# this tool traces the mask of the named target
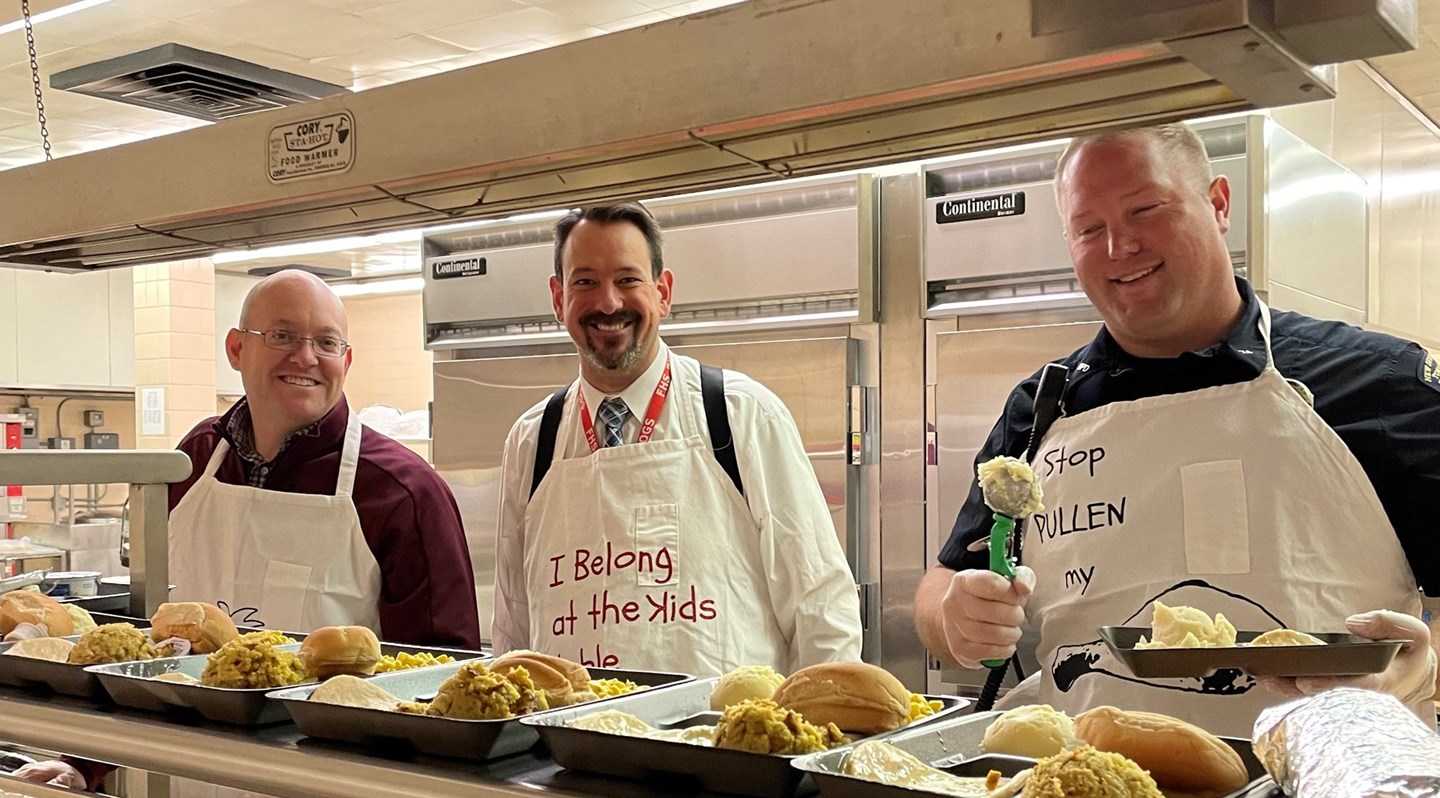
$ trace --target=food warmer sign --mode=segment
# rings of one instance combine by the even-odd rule
[[[355,124],[351,112],[343,111],[338,113],[277,126],[270,130],[267,142],[267,176],[271,182],[278,183],[293,179],[347,171],[353,163],[355,150]]]

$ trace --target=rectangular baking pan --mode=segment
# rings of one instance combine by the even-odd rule
[[[1380,673],[1386,669],[1406,641],[1397,640],[1372,640],[1347,634],[1311,633],[1327,645],[1285,646],[1135,649],[1141,636],[1151,637],[1151,629],[1144,627],[1112,627],[1100,627],[1099,632],[1108,649],[1136,676],[1142,678],[1204,677],[1221,670],[1232,669],[1254,676],[1348,676]],[[1258,636],[1261,632],[1237,632],[1237,643],[1246,643]]]
[[[980,750],[987,728],[1003,713],[987,712],[956,717],[894,733],[883,738],[886,743],[893,745],[938,769],[956,776],[984,777],[992,767],[1008,777],[1034,764],[1034,760],[1023,757],[987,755]],[[823,798],[914,798],[919,791],[905,787],[877,783],[844,774],[843,763],[849,749],[838,749],[796,758],[792,765],[798,770],[809,774]],[[1220,738],[1239,754],[1252,781],[1245,787],[1225,798],[1267,798],[1283,796],[1254,754],[1248,739]]]
[[[224,688],[160,681],[154,678],[174,671],[200,679],[208,662],[209,655],[193,655],[111,665],[92,666],[89,670],[96,677],[114,702],[121,706],[146,711],[198,715],[208,720],[242,726],[258,726],[284,722],[289,719],[284,708],[265,697],[276,688]],[[479,652],[382,643],[382,654],[393,656],[401,652],[447,654],[461,661],[480,656]],[[283,651],[295,652],[301,648],[299,643],[278,647]],[[303,640],[304,635],[288,633],[290,637]]]
[[[271,692],[274,705],[288,711],[301,732],[310,737],[381,748],[391,755],[397,750],[484,761],[528,749],[538,740],[538,734],[515,718],[502,720],[460,720],[314,702],[308,700],[317,685],[308,685]],[[432,698],[440,686],[460,668],[461,663],[376,675],[369,680],[405,702]],[[588,668],[592,679],[625,679],[644,687],[662,687],[689,681],[691,677],[684,674]],[[585,704],[608,706],[622,697],[613,697]]]
[[[793,757],[698,746],[686,743],[630,737],[567,727],[568,723],[583,716],[607,709],[630,713],[654,728],[669,729],[716,723],[720,714],[710,710],[710,697],[718,678],[707,678],[652,694],[639,693],[615,699],[606,706],[577,706],[535,716],[522,722],[537,729],[558,764],[567,768],[639,780],[681,777],[686,787],[765,798],[788,798],[807,788],[804,772],[790,767]],[[911,729],[953,716],[968,706],[970,700],[953,696],[925,696],[942,702],[942,710],[907,727]]]
[[[4,654],[16,643],[0,644],[0,685],[31,690],[47,688],[60,694],[88,699],[104,699],[105,691],[94,675],[87,672],[87,665],[65,663],[8,655]],[[72,635],[62,638],[73,642],[78,641],[82,635]],[[140,627],[141,632],[149,634],[149,627]]]

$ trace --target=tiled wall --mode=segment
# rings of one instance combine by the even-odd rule
[[[163,435],[137,435],[137,449],[172,449],[189,430],[216,411],[215,372],[214,269],[207,260],[191,260],[134,268],[135,312],[135,376],[137,396],[143,396],[146,387],[159,387],[165,390],[165,422]],[[137,406],[136,428],[143,431],[138,416],[141,411]]]
[[[384,404],[407,412],[426,408],[433,395],[432,371],[433,355],[423,347],[423,321],[421,295],[416,293],[392,296],[351,298],[344,301],[349,321],[349,340],[354,350],[353,362],[346,382],[346,393],[352,407],[358,409],[375,404]]]

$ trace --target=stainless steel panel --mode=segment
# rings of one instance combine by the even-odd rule
[[[435,362],[434,466],[450,485],[460,507],[475,572],[482,633],[487,639],[493,611],[494,557],[502,448],[511,425],[525,410],[577,376],[577,360],[573,354],[446,361]],[[675,346],[675,350],[715,366],[743,372],[770,388],[790,408],[828,504],[840,541],[845,545],[848,467],[845,458],[850,338],[825,338]]]
[[[974,481],[974,458],[987,438],[1014,386],[1044,365],[1086,344],[1097,332],[1101,323],[1092,320],[1094,311],[1075,310],[1070,313],[1077,319],[1068,323],[1038,324],[1034,316],[990,317],[982,328],[936,334],[933,344],[935,356],[933,373],[937,447],[933,494],[937,508],[927,531],[927,545],[934,558],[948,537],[956,517]],[[974,690],[984,685],[987,670],[946,670],[941,682]],[[1027,674],[1036,667],[1032,657],[1021,651]],[[998,327],[998,323],[1016,326]]]
[[[914,596],[924,572],[935,553],[925,551],[925,505],[923,327],[925,292],[921,268],[923,182],[918,172],[888,177],[881,180],[880,199],[881,325],[879,330],[881,403],[879,441],[881,467],[879,504],[880,520],[881,614],[879,663],[915,692],[925,692],[926,656],[914,626]]]

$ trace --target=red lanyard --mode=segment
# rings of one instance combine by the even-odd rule
[[[653,435],[660,414],[668,396],[672,381],[669,354],[663,373],[648,405],[636,443],[647,443]],[[583,385],[578,391],[582,426],[587,443],[592,453],[601,448],[592,417],[585,399]]]

